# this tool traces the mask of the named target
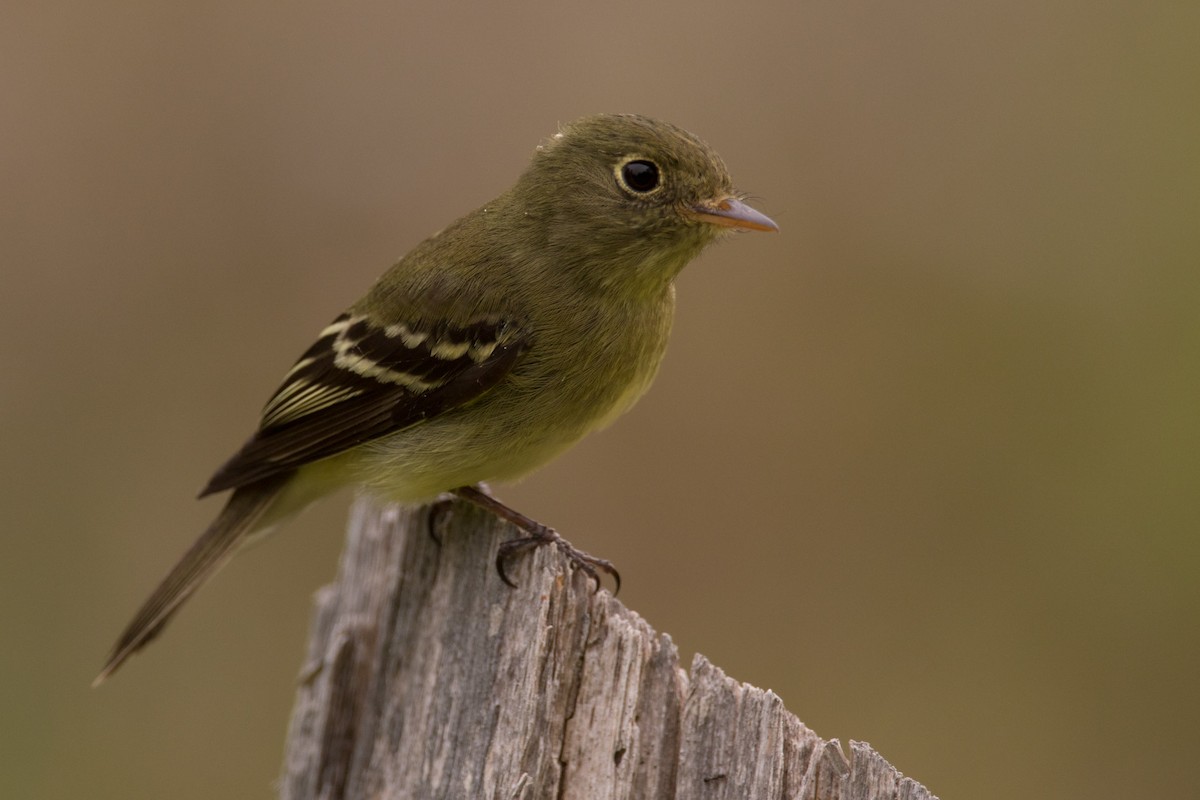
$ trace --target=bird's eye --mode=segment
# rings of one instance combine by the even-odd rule
[[[661,181],[659,168],[655,163],[642,159],[635,159],[627,162],[620,166],[618,173],[620,181],[627,189],[635,193],[644,194],[652,192],[660,186]]]

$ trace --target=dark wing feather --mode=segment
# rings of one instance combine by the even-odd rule
[[[341,452],[473,400],[500,381],[508,373],[528,342],[514,323],[493,317],[460,327],[443,325],[422,330],[404,323],[381,328],[363,316],[346,313],[325,329],[314,345],[300,358],[264,409],[260,429],[208,482],[201,496],[258,481]]]

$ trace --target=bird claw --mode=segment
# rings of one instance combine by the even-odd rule
[[[443,544],[442,531],[446,523],[447,517],[451,511],[454,501],[453,497],[442,497],[430,504],[427,516],[427,534],[439,547]]]
[[[501,519],[514,525],[529,535],[500,544],[497,552],[496,567],[502,580],[512,588],[517,588],[517,584],[509,578],[506,568],[508,561],[522,552],[549,544],[555,544],[571,564],[572,568],[580,570],[594,582],[594,591],[598,591],[602,583],[600,571],[610,575],[615,583],[615,592],[619,592],[621,582],[619,573],[610,561],[594,557],[574,547],[553,529],[539,523],[509,507],[492,496],[483,484],[472,486],[464,486],[451,490],[453,494],[491,512]]]
[[[568,560],[572,568],[582,572],[594,582],[593,592],[598,591],[602,586],[601,571],[613,578],[615,585],[614,595],[620,590],[621,582],[619,573],[613,564],[606,559],[598,558],[576,548],[553,529],[540,525],[529,532],[530,535],[502,543],[498,548],[496,560],[496,568],[502,580],[512,588],[517,588],[517,584],[508,577],[506,566],[511,559],[526,551],[553,543]]]

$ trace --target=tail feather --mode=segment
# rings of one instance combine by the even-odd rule
[[[142,606],[116,642],[105,665],[93,683],[98,686],[131,656],[158,635],[172,616],[200,585],[224,565],[232,556],[290,476],[286,474],[262,480],[235,490],[218,516],[171,570]]]

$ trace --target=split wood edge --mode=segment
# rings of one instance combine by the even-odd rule
[[[498,577],[493,564],[499,542],[515,535],[513,530],[475,508],[456,502],[431,516],[430,507],[381,506],[361,497],[355,503],[337,580],[317,593],[313,626],[290,725],[279,794],[284,800],[340,800],[354,798],[497,798],[508,800],[755,798],[787,800],[866,799],[924,800],[933,797],[921,784],[903,776],[867,744],[851,740],[848,758],[838,740],[823,741],[786,709],[776,694],[735,681],[699,654],[685,673],[673,643],[605,591],[597,592],[550,546],[514,561],[511,574],[520,587],[511,590]]]

